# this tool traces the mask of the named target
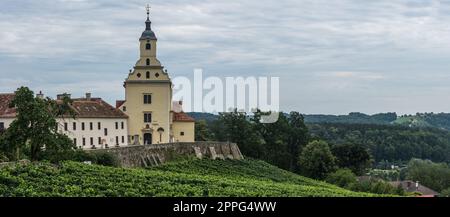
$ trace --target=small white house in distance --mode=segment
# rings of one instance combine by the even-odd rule
[[[128,116],[104,101],[100,98],[92,98],[89,93],[83,98],[78,98],[72,99],[71,107],[75,113],[75,119],[68,115],[62,118],[57,118],[58,126],[58,131],[66,135],[73,140],[74,144],[79,148],[84,149],[99,149],[124,146],[128,145]],[[14,109],[9,108],[10,101],[14,98],[14,94],[4,94],[0,96],[0,120],[0,126],[4,129],[8,128],[10,124],[14,119],[16,114]],[[61,100],[63,96],[58,94],[57,101]]]

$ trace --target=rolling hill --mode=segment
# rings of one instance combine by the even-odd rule
[[[396,121],[392,123],[411,127],[420,127],[418,128],[430,127],[442,129],[446,130],[450,130],[450,114],[444,113],[440,113],[436,114],[432,113],[419,113],[415,115],[407,115],[399,117]]]
[[[357,124],[396,125],[405,126],[413,128],[435,128],[447,130],[450,130],[450,113],[418,113],[414,115],[407,115],[399,116],[395,113],[382,113],[371,115],[369,115],[357,112],[353,112],[346,115],[334,115],[312,114],[303,114],[305,123],[310,124],[328,124],[332,123],[347,124]],[[218,115],[207,113],[192,112],[188,114],[198,120],[204,120],[209,123],[210,123],[218,119]]]
[[[313,197],[376,196],[372,194],[352,192],[326,183],[317,181],[288,172],[261,161],[251,160],[236,161],[191,160],[164,165],[159,167],[147,169],[126,169],[71,162],[65,162],[58,166],[46,163],[39,163],[23,166],[5,167],[0,170],[0,196],[42,196],[46,197],[55,196],[105,196],[109,197],[130,196],[160,197],[165,196],[173,197],[192,196],[196,197],[207,196],[250,196]]]
[[[382,124],[388,125],[392,124],[397,118],[396,113],[383,113],[371,115],[367,115],[362,113],[354,112],[347,115],[333,115],[311,114],[304,114],[305,123],[343,123],[356,124],[354,123],[361,124],[379,124],[384,125]],[[189,115],[197,120],[204,120],[207,122],[211,122],[217,120],[219,116],[214,114],[206,113],[194,112],[189,113]],[[286,116],[289,116],[289,114],[285,113]]]

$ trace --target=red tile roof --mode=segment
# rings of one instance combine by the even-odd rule
[[[128,116],[124,113],[118,109],[112,106],[100,98],[93,98],[89,99],[83,98],[79,98],[77,99],[73,99],[71,106],[76,112],[76,117],[81,118],[127,118]]]
[[[187,113],[182,112],[176,113],[178,112],[173,112],[173,121],[176,122],[195,122],[195,119],[186,114]]]
[[[101,99],[102,98],[93,98],[89,99],[83,98],[76,99],[72,99],[73,101],[71,105],[72,108],[75,112],[77,118],[127,118],[128,116],[118,109],[117,109]],[[9,105],[15,96],[15,94],[0,94],[0,118],[16,118],[16,110],[13,108],[9,108]]]
[[[16,94],[0,94],[0,118],[14,118],[16,115],[16,109],[14,108],[10,108],[9,106],[11,101],[14,99],[15,95]]]

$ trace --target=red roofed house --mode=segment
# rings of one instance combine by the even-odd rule
[[[404,189],[407,192],[411,193],[416,192],[421,194],[422,195],[417,197],[435,197],[439,195],[439,193],[423,185],[419,184],[419,182],[415,182],[408,180],[404,180],[406,181],[396,181],[390,182],[391,185],[395,187],[400,187]]]
[[[182,107],[182,102],[180,101],[178,102],[173,102],[172,112],[171,113],[172,117],[171,120],[171,137],[172,141],[170,142],[194,142],[195,140],[195,119],[183,112]]]

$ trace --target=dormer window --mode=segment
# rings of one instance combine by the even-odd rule
[[[146,50],[151,50],[151,44],[150,43],[146,43]]]

